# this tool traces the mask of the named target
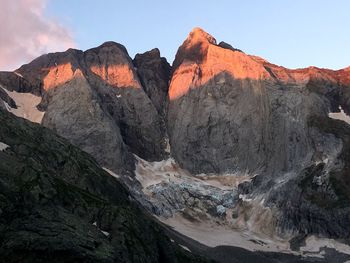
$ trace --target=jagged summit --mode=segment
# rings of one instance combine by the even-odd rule
[[[223,84],[227,79],[226,77],[233,79],[248,79],[255,80],[271,78],[270,74],[261,63],[252,58],[248,55],[235,49],[222,41],[220,46],[216,44],[216,40],[212,36],[201,29],[195,28],[179,48],[172,68],[173,76],[169,91],[170,100],[177,99],[193,89],[211,83],[217,83],[219,78]]]
[[[176,55],[175,59],[173,63],[173,72],[184,60],[193,61],[197,63],[201,63],[205,59],[208,49],[210,45],[216,45],[216,39],[202,29],[196,26],[189,34],[183,43],[179,48]]]
[[[148,60],[161,58],[160,50],[158,48],[154,48],[150,50],[143,53],[137,53],[135,56],[134,60],[135,66],[138,66],[138,62],[141,60],[147,59]]]
[[[216,39],[211,35],[199,27],[195,27],[189,34],[186,40],[185,39],[185,43],[190,43],[194,44],[200,42],[208,42],[208,43],[216,45]]]
[[[173,71],[185,60],[194,61],[199,63],[204,60],[208,46],[211,44],[216,45],[216,41],[214,37],[213,37],[202,29],[196,26],[189,34],[183,43],[179,48],[176,55],[175,59],[173,63]]]

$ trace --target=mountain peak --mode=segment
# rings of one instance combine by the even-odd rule
[[[199,27],[195,27],[189,34],[187,38],[179,48],[174,61],[173,66],[174,71],[184,60],[193,61],[199,64],[206,57],[207,51],[210,45],[216,45],[216,39],[212,36]]]
[[[121,44],[113,41],[107,41],[98,46],[87,50],[84,52],[92,51],[97,52],[101,50],[102,49],[109,49],[113,50],[118,49],[122,51],[124,53],[128,55],[128,52],[124,45]]]
[[[196,27],[192,29],[192,30],[189,34],[185,42],[195,43],[202,42],[209,42],[207,43],[212,44],[216,45],[216,39],[212,36],[202,29],[198,27]]]

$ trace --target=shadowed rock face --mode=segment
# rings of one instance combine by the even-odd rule
[[[36,95],[40,95],[41,93],[41,88],[40,84],[36,83],[32,83],[24,78],[23,77],[20,73],[14,72],[0,72],[0,80],[1,85],[5,87],[7,90],[20,92],[27,93],[29,92]]]
[[[133,60],[134,64],[137,68],[137,71],[145,91],[155,106],[158,112],[163,116],[166,114],[166,110],[168,99],[168,91],[170,74],[171,68],[165,58],[160,57],[160,53],[158,49],[153,49],[153,50],[146,52],[142,54],[137,54]]]
[[[9,107],[13,108],[17,108],[17,106],[14,100],[8,95],[4,89],[0,86],[0,101],[7,103],[9,106]],[[5,108],[5,104],[3,104],[3,108]]]

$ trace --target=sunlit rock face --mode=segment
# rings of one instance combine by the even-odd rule
[[[347,95],[349,90],[347,69],[336,71],[312,67],[304,69],[290,70],[270,63],[258,57],[247,55],[238,50],[217,45],[215,39],[200,29],[195,29],[190,34],[178,51],[173,67],[169,91],[169,106],[167,122],[172,154],[179,164],[193,173],[231,173],[256,175],[251,183],[241,184],[240,191],[250,200],[260,200],[255,205],[272,208],[275,220],[263,223],[273,225],[274,231],[285,236],[292,236],[296,233],[317,233],[340,237],[350,236],[350,229],[345,223],[349,215],[349,207],[341,205],[350,200],[350,189],[347,160],[348,141],[347,136],[350,128],[346,122],[335,120],[328,117],[329,112],[339,111],[339,105],[347,113],[348,102]],[[258,207],[252,205],[241,208],[253,216]]]
[[[1,73],[0,82],[6,89],[42,95],[42,100],[38,107],[45,113],[42,124],[47,127],[54,129],[57,133],[69,139],[75,144],[91,154],[104,166],[118,173],[133,173],[134,163],[132,152],[148,160],[161,160],[165,155],[164,124],[159,115],[157,109],[143,89],[131,59],[123,46],[113,42],[106,42],[100,46],[83,52],[78,50],[70,49],[65,52],[53,53],[41,56],[30,63],[21,67],[14,73]]]
[[[112,86],[122,88],[122,87],[137,88],[141,88],[140,83],[133,66],[130,58],[126,50],[122,45],[112,42],[107,42],[97,48],[90,49],[85,52],[85,61],[86,65],[92,72],[98,76],[107,83]]]
[[[261,62],[239,51],[220,47],[216,45],[215,39],[199,29],[194,29],[178,51],[174,65],[169,91],[170,102],[168,116],[168,124],[170,139],[174,156],[185,167],[194,173],[209,172],[231,172],[236,170],[256,172],[263,171],[269,168],[276,170],[287,170],[308,160],[309,141],[305,132],[306,123],[309,112],[319,113],[326,109],[318,96],[307,96],[300,84],[295,87],[282,87]],[[322,105],[315,108],[315,103]],[[193,48],[198,51],[194,55]]]
[[[44,94],[48,90],[59,86],[67,82],[73,78],[73,75],[76,68],[79,68],[80,60],[83,56],[83,52],[79,50],[73,49],[69,49],[65,52],[61,52],[46,54],[39,57],[28,64],[23,65],[19,69],[15,71],[18,75],[37,89],[40,94]],[[33,90],[26,91],[33,93]]]
[[[61,64],[48,69],[48,74],[44,77],[43,82],[43,89],[46,91],[53,88],[57,87],[63,84],[72,80],[74,73],[72,67],[73,66],[69,63],[65,64]]]
[[[256,62],[242,52],[226,49],[216,45],[216,40],[211,36],[199,28],[195,28],[181,46],[178,51],[173,66],[173,74],[169,90],[169,96],[170,100],[174,100],[185,94],[190,90],[206,84],[221,84],[226,81],[222,75],[226,73],[237,79],[246,79],[255,80],[269,78],[269,74],[262,65]]]

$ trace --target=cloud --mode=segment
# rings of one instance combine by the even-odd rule
[[[71,47],[75,47],[71,32],[67,28],[60,24],[52,18],[47,17],[45,14],[46,0],[0,0],[0,70],[12,70],[44,53],[59,51],[63,51]]]

